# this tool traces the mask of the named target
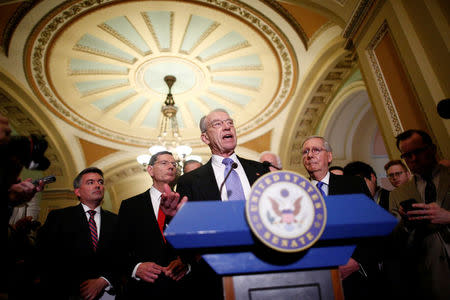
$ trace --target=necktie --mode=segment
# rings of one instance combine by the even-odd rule
[[[94,216],[96,213],[96,211],[94,210],[89,210],[88,212],[90,215],[89,222],[89,226],[92,244],[95,252],[97,250],[98,242],[97,226],[95,221]]]
[[[166,242],[163,232],[164,231],[165,215],[163,211],[162,211],[160,207],[158,211],[158,216],[157,220],[164,242]]]
[[[426,181],[425,192],[425,203],[427,203],[436,202],[437,192],[436,193],[436,188],[434,184],[431,176],[423,179],[427,180]]]
[[[326,183],[319,181],[316,185],[323,197],[324,197],[328,196],[326,194],[322,188],[322,186]]]
[[[228,200],[245,200],[245,196],[241,182],[238,173],[233,169],[227,179],[225,183],[227,192]],[[232,167],[233,161],[233,160],[229,158],[225,158],[222,162],[226,167],[224,173],[224,180]]]

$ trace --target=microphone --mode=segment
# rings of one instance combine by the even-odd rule
[[[262,164],[266,167],[272,167],[278,170],[280,170],[282,169],[275,166],[268,161],[263,161]]]
[[[219,190],[219,194],[221,197],[222,193],[222,190],[224,185],[226,181],[230,175],[232,171],[238,167],[238,164],[235,162],[234,161],[231,165],[231,167],[224,179],[224,180],[221,185]]]
[[[440,101],[437,105],[437,111],[440,116],[445,119],[450,119],[450,98],[448,98]]]

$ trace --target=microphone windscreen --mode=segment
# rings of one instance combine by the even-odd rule
[[[238,164],[235,162],[233,162],[231,166],[234,170],[235,169],[238,167]]]
[[[440,101],[437,106],[437,111],[440,116],[445,119],[450,119],[450,98],[448,98]]]

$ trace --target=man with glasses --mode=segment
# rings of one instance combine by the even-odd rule
[[[180,177],[177,184],[177,191],[182,196],[187,196],[190,201],[215,200],[221,201],[244,200],[249,196],[251,185],[262,175],[269,172],[268,167],[258,162],[245,159],[236,155],[235,150],[237,143],[237,136],[234,122],[226,111],[222,109],[216,109],[200,119],[201,140],[208,145],[211,151],[212,155],[211,159],[204,165]],[[191,287],[195,294],[195,299],[223,299],[222,284],[220,279],[208,265],[202,260],[193,266],[192,271],[193,280]]]
[[[179,281],[187,274],[189,267],[177,257],[173,248],[166,241],[162,233],[168,218],[173,214],[164,207],[163,203],[169,197],[179,198],[179,195],[171,191],[169,185],[175,180],[177,163],[170,152],[162,151],[151,157],[147,170],[153,181],[152,188],[140,194],[123,201],[119,211],[118,239],[121,252],[122,269],[128,281],[125,288],[125,295],[127,299],[134,299],[151,298],[160,299],[164,298],[171,299],[180,295],[183,283]]]
[[[396,188],[402,184],[407,182],[410,179],[411,175],[409,171],[405,165],[401,160],[390,160],[384,167],[388,179],[392,185],[392,186]]]
[[[396,241],[404,243],[399,245],[399,253],[405,262],[402,276],[405,286],[398,286],[400,290],[409,292],[414,299],[450,299],[450,200],[450,168],[438,164],[436,156],[436,147],[426,132],[412,129],[404,132],[397,136],[397,148],[401,151],[401,156],[413,174],[413,178],[390,193],[390,211],[401,220],[394,231]],[[413,202],[412,206],[405,206],[409,202]]]
[[[222,109],[217,109],[212,111],[200,120],[201,140],[208,145],[211,151],[212,157],[206,164],[199,168],[180,177],[177,186],[177,192],[182,196],[187,196],[189,201],[208,200],[220,200],[224,201],[233,200],[245,200],[250,193],[251,185],[255,182],[257,178],[269,171],[268,167],[258,162],[238,157],[235,152],[237,144],[237,137],[234,122],[226,111]],[[228,178],[224,181],[228,174]]]
[[[359,177],[354,176],[338,175],[329,172],[329,167],[333,158],[331,147],[326,139],[320,136],[310,136],[302,143],[302,158],[303,164],[309,175],[312,184],[316,185],[323,196],[334,195],[363,193],[371,197],[369,190],[363,180]],[[372,255],[363,245],[358,245],[348,263],[344,266],[339,267],[340,274],[343,281],[344,294],[346,299],[370,299],[373,295],[373,290],[369,288],[368,281],[371,275]]]

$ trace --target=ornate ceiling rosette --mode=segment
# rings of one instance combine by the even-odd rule
[[[238,136],[244,136],[271,120],[285,105],[294,91],[298,67],[294,52],[288,40],[270,19],[242,1],[201,0],[197,1],[146,1],[82,0],[66,2],[55,8],[36,27],[27,44],[28,61],[25,61],[27,78],[39,98],[57,116],[70,124],[87,132],[115,142],[137,146],[148,146],[157,141],[161,111],[168,89],[163,77],[167,75],[174,75],[177,79],[171,90],[178,110],[177,118],[183,140],[194,146],[200,145],[198,122],[203,115],[215,108],[226,108],[236,121]],[[271,8],[262,1],[265,11]],[[278,13],[272,9],[272,14]]]

